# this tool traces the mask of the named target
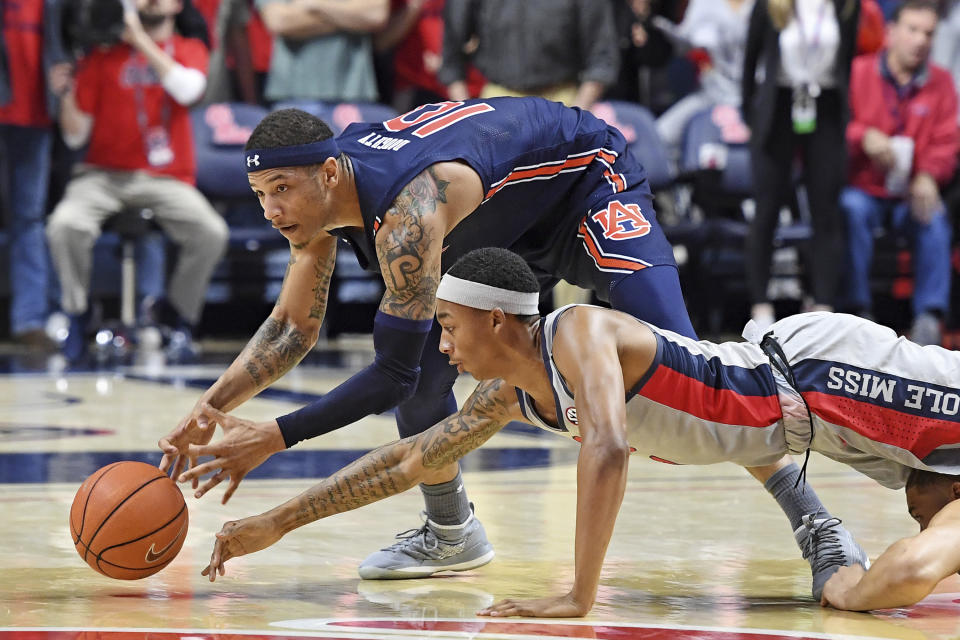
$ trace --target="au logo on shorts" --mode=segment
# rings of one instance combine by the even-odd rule
[[[651,229],[651,223],[646,219],[638,205],[634,203],[623,204],[618,200],[614,200],[605,208],[593,214],[591,218],[602,226],[604,238],[614,240],[623,240],[641,237],[647,235]]]

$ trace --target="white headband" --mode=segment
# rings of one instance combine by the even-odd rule
[[[442,276],[436,295],[438,300],[443,300],[482,310],[502,309],[506,313],[521,315],[538,315],[539,294],[535,292],[526,293],[500,288],[485,284],[462,279],[452,276],[448,273]]]

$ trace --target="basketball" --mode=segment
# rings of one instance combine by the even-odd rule
[[[156,467],[145,463],[126,461],[111,464],[101,468],[87,478],[76,493],[70,512],[70,529],[75,548],[84,561],[101,574],[115,579],[134,580],[149,576],[161,570],[175,558],[183,544],[188,526],[188,513],[182,493],[175,483]]]

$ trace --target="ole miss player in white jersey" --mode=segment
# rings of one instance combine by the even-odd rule
[[[224,525],[205,573],[212,581],[228,559],[267,547],[293,528],[404,491],[436,470],[479,446],[511,420],[524,421],[577,440],[583,448],[578,463],[576,574],[569,593],[528,602],[502,601],[482,614],[561,617],[585,615],[594,603],[604,556],[624,493],[628,456],[634,454],[679,464],[705,464],[726,461],[758,466],[809,448],[847,464],[893,489],[907,485],[911,512],[924,530],[918,537],[898,542],[865,573],[865,555],[836,573],[853,544],[835,519],[818,513],[802,514],[796,537],[803,547],[811,547],[811,563],[826,565],[832,575],[819,599],[840,608],[864,609],[912,604],[926,595],[939,580],[960,569],[960,501],[953,502],[960,494],[960,354],[937,347],[922,347],[897,336],[887,328],[854,316],[826,313],[803,314],[782,320],[753,342],[715,344],[664,331],[615,310],[579,305],[562,308],[541,319],[537,314],[537,282],[523,260],[506,250],[484,249],[468,253],[441,279],[437,317],[443,331],[440,348],[458,368],[483,381],[460,411],[421,434],[381,448],[266,514]],[[216,417],[232,427],[244,421],[218,413]]]

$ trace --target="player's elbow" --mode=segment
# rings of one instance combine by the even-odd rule
[[[584,446],[589,448],[590,454],[604,469],[613,470],[623,470],[627,467],[631,449],[625,438],[603,438],[595,436],[589,440],[585,438],[583,442]]]

